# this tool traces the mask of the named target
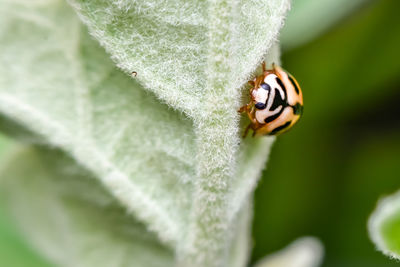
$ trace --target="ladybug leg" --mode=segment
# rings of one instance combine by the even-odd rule
[[[244,139],[246,137],[250,128],[253,129],[251,122],[246,128],[242,136]]]
[[[257,135],[257,131],[260,127],[260,124],[257,122],[256,121],[256,125],[253,126],[253,132],[252,137],[255,137],[256,133]]]
[[[254,115],[255,110],[254,105],[249,113],[248,111],[248,116],[251,121],[251,123],[249,127],[247,128],[251,128],[253,131],[252,137],[254,137],[258,131],[256,130],[260,128],[260,124],[259,123],[256,119]],[[246,129],[247,131],[249,130],[247,129]]]
[[[249,93],[251,97],[252,93],[256,86],[257,79],[255,78],[254,80],[250,81],[248,81],[248,83],[251,87],[249,89]]]
[[[262,68],[263,74],[266,70],[266,63],[264,60],[262,63]]]
[[[241,107],[240,108],[238,111],[240,113],[247,112],[248,114],[248,110],[249,108],[247,103],[246,105],[245,105]]]
[[[254,113],[255,111],[253,103],[248,103],[250,104],[247,104],[241,107],[238,111],[240,113],[246,112],[247,115],[250,120],[254,123],[255,123]]]
[[[278,66],[274,63],[272,63],[272,72],[277,75],[281,80],[282,78],[278,71],[277,70],[276,66]]]
[[[249,118],[253,123],[257,123],[255,117],[254,118],[255,108],[253,103],[251,110],[247,113]]]
[[[255,120],[255,123],[253,124],[252,125],[253,132],[252,137],[255,137],[256,133],[257,135],[257,130],[262,126],[258,123],[259,122]]]
[[[255,124],[257,128],[259,124],[258,124],[257,120],[254,118],[254,114],[255,110],[253,104],[251,108],[249,106],[252,104],[248,104],[246,105],[241,107],[238,111],[241,112],[246,112],[247,115],[251,122],[246,128],[244,132],[243,137],[244,139],[247,135],[249,130],[252,129],[254,132],[254,126]],[[253,135],[254,137],[254,134]]]
[[[254,110],[254,106],[253,104],[251,108],[249,111],[248,105],[250,104],[246,105],[247,109],[246,108],[246,113],[248,117],[252,123],[252,124],[256,124],[258,123],[255,118],[254,116],[255,108]]]

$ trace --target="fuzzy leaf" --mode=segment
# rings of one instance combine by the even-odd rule
[[[235,4],[228,1],[192,3],[176,1],[144,1],[140,3],[128,1],[70,1],[87,24],[92,33],[109,52],[120,67],[127,72],[136,71],[138,81],[154,94],[145,91],[141,85],[117,69],[105,53],[89,35],[72,10],[60,0],[1,0],[0,33],[0,112],[10,121],[14,121],[40,137],[39,142],[59,147],[70,154],[77,162],[93,173],[124,208],[156,235],[160,242],[173,251],[177,266],[244,266],[249,249],[248,234],[243,234],[250,219],[249,200],[261,170],[264,166],[273,138],[246,139],[243,143],[240,138],[238,107],[240,103],[240,87],[269,50],[268,62],[278,62],[279,49],[271,49],[289,3],[285,0],[262,2],[243,1]],[[160,103],[157,98],[162,99],[166,104]]]
[[[279,251],[267,256],[256,264],[254,267],[317,267],[321,265],[324,252],[323,246],[321,242],[317,239],[312,237],[303,237],[296,240],[285,248]]]
[[[173,252],[160,244],[155,235],[147,231],[144,225],[134,220],[116,200],[89,173],[78,166],[69,158],[58,151],[28,147],[15,149],[1,169],[0,177],[2,177],[1,192],[19,225],[29,237],[34,246],[39,249],[58,266],[96,266],[100,267],[117,266],[134,266],[141,267],[172,266],[173,260]]]
[[[386,255],[399,260],[400,258],[400,191],[394,194],[384,198],[380,200],[376,208],[369,218],[368,227],[370,237],[375,244],[378,250],[382,251]]]
[[[119,67],[129,74],[133,71],[137,72],[137,78],[145,87],[155,93],[173,107],[183,111],[195,119],[205,115],[204,110],[208,108],[232,109],[232,106],[238,105],[239,88],[246,82],[253,71],[260,64],[266,53],[272,46],[283,23],[284,16],[289,7],[289,0],[254,1],[250,0],[189,1],[181,0],[170,1],[156,0],[149,1],[125,0],[112,1],[100,0],[87,1],[83,0],[66,0],[75,8],[83,22],[88,26],[90,32],[110,54]]]

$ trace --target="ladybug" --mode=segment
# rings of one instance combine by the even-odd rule
[[[299,85],[294,77],[277,65],[272,64],[272,69],[266,69],[265,62],[262,63],[263,73],[255,78],[253,81],[248,81],[251,86],[250,93],[251,101],[247,105],[240,107],[239,112],[246,112],[251,122],[245,131],[243,136],[245,138],[250,128],[253,130],[253,136],[272,135],[278,135],[288,130],[298,121],[302,114],[303,110],[303,101],[302,92]]]

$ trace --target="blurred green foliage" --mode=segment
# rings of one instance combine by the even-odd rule
[[[376,250],[368,237],[367,228],[368,217],[380,197],[400,189],[400,111],[399,107],[400,91],[400,62],[398,57],[400,44],[400,24],[398,18],[399,0],[382,0],[368,3],[343,20],[328,32],[310,43],[289,51],[284,51],[282,65],[296,77],[303,89],[305,108],[304,118],[289,133],[279,137],[272,151],[269,163],[255,195],[255,217],[253,231],[254,246],[253,260],[257,260],[267,253],[278,250],[299,236],[312,235],[319,237],[325,245],[326,252],[324,266],[398,266],[397,262],[391,260]]]
[[[289,49],[308,42],[329,29],[339,21],[359,7],[364,3],[372,0],[292,0],[291,10],[290,10],[279,38],[283,49]]]
[[[399,240],[400,234],[400,214],[396,213],[395,216],[391,217],[385,221],[383,225],[382,226],[382,236],[390,237],[392,238],[388,238],[386,244],[388,249],[398,255],[400,251],[400,238]]]
[[[10,213],[6,210],[3,203],[0,198],[0,267],[45,267],[50,266],[42,257],[38,255],[24,239],[18,231],[16,225],[10,217]],[[0,134],[0,157],[2,161],[6,160],[5,156],[6,152],[12,149],[13,145],[10,139]]]
[[[24,240],[18,233],[11,220],[5,215],[4,210],[0,206],[0,267],[44,267],[51,266],[43,259],[33,251],[33,250]]]

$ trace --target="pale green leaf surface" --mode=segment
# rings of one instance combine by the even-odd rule
[[[5,136],[12,136],[14,140],[15,139],[18,139],[19,141],[20,142],[28,144],[33,144],[31,143],[40,144],[47,144],[47,141],[43,137],[36,133],[25,127],[19,123],[4,115],[0,114],[0,124],[1,134]]]
[[[400,261],[400,192],[397,192],[380,200],[377,206],[374,211],[371,215],[368,222],[368,228],[370,237],[375,244],[377,249],[386,255],[387,255]]]
[[[46,5],[37,7],[37,12],[57,19],[52,26],[53,31],[46,33],[41,25],[27,21],[25,17],[18,19],[2,17],[5,21],[2,25],[7,25],[15,31],[4,31],[2,66],[10,66],[13,60],[16,67],[4,68],[1,82],[0,105],[4,114],[16,119],[30,128],[46,137],[50,143],[60,146],[74,154],[82,164],[94,170],[99,176],[106,174],[103,181],[123,203],[133,200],[128,207],[132,209],[143,206],[147,208],[138,216],[151,220],[156,214],[162,222],[160,226],[165,234],[178,237],[178,226],[171,222],[170,216],[179,216],[173,212],[180,205],[188,205],[187,198],[188,190],[183,190],[190,178],[190,168],[193,163],[191,147],[193,133],[190,122],[179,115],[169,111],[167,107],[156,102],[154,98],[144,92],[136,83],[132,82],[115,69],[102,50],[91,40],[70,9],[59,2],[50,7]],[[156,205],[150,196],[168,197]],[[151,163],[156,161],[161,154],[163,160],[156,166]],[[25,47],[37,48],[44,51],[29,51]],[[174,187],[178,179],[182,180],[181,187]],[[175,134],[169,128],[180,130],[179,136]],[[6,41],[13,37],[16,41],[12,43]],[[136,152],[136,162],[130,158]],[[23,79],[19,78],[18,73],[24,73]],[[170,198],[176,198],[176,203],[171,203]],[[151,135],[152,130],[157,131],[157,135]],[[141,114],[146,114],[145,120],[141,118]],[[179,145],[185,146],[186,150],[180,149]],[[149,189],[144,194],[143,187]],[[22,15],[28,12],[21,10]],[[170,165],[180,167],[174,169]],[[151,170],[152,166],[158,171]],[[158,205],[165,205],[164,209]],[[45,35],[46,42],[42,41]],[[140,140],[137,135],[143,136]],[[171,215],[166,214],[167,209]]]
[[[10,139],[6,136],[0,133],[0,160],[8,151],[12,145],[13,144]]]
[[[0,168],[0,190],[2,201],[6,203],[18,225],[29,238],[31,244],[40,251],[57,266],[71,266],[82,267],[93,266],[100,267],[117,266],[154,267],[158,266],[163,267],[174,266],[174,255],[171,249],[161,244],[154,233],[148,231],[145,226],[130,216],[115,198],[88,172],[60,151],[37,147],[20,147],[15,146],[2,161]],[[229,263],[229,267],[245,266],[248,260],[246,247],[249,243],[251,209],[247,203],[234,230],[237,234],[233,241],[232,256]]]
[[[78,166],[69,158],[58,151],[29,147],[15,149],[4,163],[0,171],[1,183],[1,192],[18,223],[30,240],[34,247],[40,250],[58,266],[74,266],[78,267],[95,266],[102,267],[119,266],[156,267],[173,266],[173,251],[161,245],[155,235],[147,231],[144,225],[134,220],[116,200],[89,173]]]
[[[264,166],[273,138],[248,139],[242,143],[240,139],[238,108],[240,104],[240,87],[260,61],[275,39],[288,6],[288,1],[250,2],[242,1],[241,6],[225,2],[211,2],[197,9],[190,5],[189,12],[176,17],[176,10],[189,4],[165,1],[153,5],[148,2],[125,6],[125,1],[104,2],[96,0],[81,6],[74,2],[82,18],[88,23],[92,33],[107,49],[121,68],[128,72],[133,70],[138,72],[137,80],[171,106],[160,103],[154,95],[144,90],[139,84],[115,68],[105,52],[91,39],[73,11],[60,0],[9,1],[1,0],[0,18],[0,112],[9,120],[13,120],[41,137],[40,142],[45,141],[66,151],[80,164],[91,171],[128,212],[132,214],[157,236],[160,241],[174,251],[178,265],[189,266],[240,266],[245,263],[249,249],[248,234],[243,234],[250,219],[250,212],[246,210],[260,171]],[[279,51],[276,47],[268,53],[267,62],[278,62]],[[168,19],[164,24],[157,21],[151,8],[157,9],[157,16]],[[189,32],[196,36],[186,39]],[[173,109],[184,112],[187,117]],[[249,36],[254,42],[249,43]]]
[[[327,30],[364,3],[369,0],[294,0],[292,8],[289,13],[284,27],[281,34],[281,43],[284,49],[290,49],[310,41]]]
[[[323,257],[324,251],[323,245],[318,239],[311,237],[303,237],[296,240],[289,245],[283,249],[279,251],[267,256],[255,264],[254,267],[317,267],[321,265]]]

